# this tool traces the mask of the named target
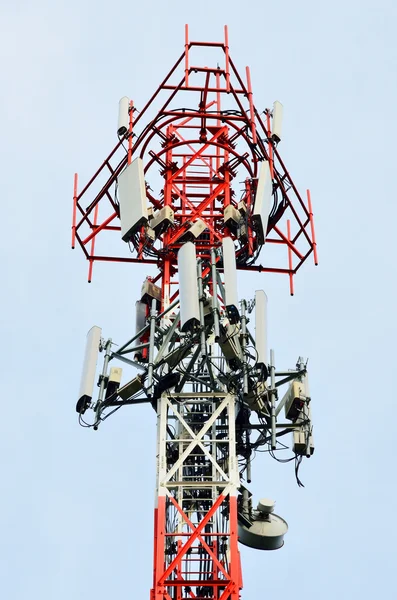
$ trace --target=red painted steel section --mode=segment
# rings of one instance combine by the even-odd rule
[[[82,244],[85,245],[90,241],[102,230],[107,228],[108,224],[112,221],[117,217],[117,213],[114,213],[108,217],[102,224],[95,227],[93,229],[92,233],[84,240],[82,240]],[[98,203],[95,208],[96,213],[97,215],[97,210],[99,206]],[[91,248],[91,253],[93,252],[95,247],[93,245]],[[94,218],[94,223],[95,225],[96,218]]]
[[[257,143],[256,129],[255,122],[255,115],[252,94],[252,89],[250,71],[249,67],[247,65],[246,70],[247,84],[249,101],[250,115],[251,126],[252,140],[253,144]]]
[[[229,93],[230,91],[230,72],[229,51],[228,31],[228,27],[226,24],[224,28],[225,40],[224,48],[225,52],[225,61],[226,65],[225,70],[226,88],[226,92]]]
[[[154,561],[153,584],[151,595],[151,600],[163,600],[167,599],[176,600],[182,598],[182,590],[192,598],[200,599],[197,590],[206,588],[205,597],[209,600],[238,600],[242,582],[240,555],[238,549],[237,518],[237,500],[236,496],[228,497],[220,494],[197,526],[195,526],[173,497],[167,499],[163,496],[159,496],[154,519]],[[171,502],[190,529],[190,534],[185,534],[177,531],[167,532],[166,518],[167,502]],[[220,532],[212,528],[210,533],[206,532],[207,525],[223,505],[229,507],[230,533]],[[218,558],[218,547],[226,538],[230,538],[230,559],[228,565],[222,563]],[[167,559],[166,546],[166,537],[175,539],[176,554],[171,561]],[[201,558],[197,558],[197,554],[191,553],[192,548],[201,549]],[[198,562],[205,562],[207,569],[203,572],[199,567]],[[196,593],[191,589],[196,587]],[[207,577],[210,572],[212,577]]]
[[[188,87],[189,63],[189,52],[188,28],[188,24],[186,24],[185,27],[185,86]]]
[[[93,223],[94,233],[96,230],[98,218],[99,204],[96,204],[94,211],[94,219]],[[88,283],[91,283],[92,279],[93,263],[94,262],[92,258],[90,258],[89,262],[88,277]],[[90,255],[91,257],[94,255],[95,247],[95,243],[96,239],[94,234],[91,240],[91,248]]]
[[[75,248],[76,230],[76,223],[77,201],[77,193],[78,179],[78,175],[76,172],[74,175],[73,197],[73,204],[72,225],[72,235],[71,246],[73,250]]]
[[[310,220],[312,239],[313,250],[314,262],[317,267],[318,264],[317,247],[315,234],[314,221],[312,209],[311,196],[310,190],[308,188],[307,192],[308,206]]]
[[[291,239],[291,227],[290,220],[287,220],[287,229],[288,249],[288,253],[289,271],[290,293],[291,296],[295,295],[294,294],[293,269],[292,260]]]
[[[73,210],[72,245],[77,241],[82,247],[102,231],[109,237],[117,228],[107,227],[118,208],[115,189],[118,175],[134,157],[140,156],[144,160],[148,202],[157,210],[168,204],[174,211],[174,224],[152,244],[146,239],[144,228],[130,244],[131,256],[127,248],[119,255],[85,253],[91,264],[95,261],[145,262],[157,264],[165,279],[161,282],[164,291],[171,283],[179,245],[178,241],[195,219],[201,219],[207,224],[207,231],[197,243],[197,251],[206,259],[212,246],[220,246],[224,235],[231,235],[237,245],[238,269],[290,274],[291,266],[282,266],[283,255],[268,251],[268,264],[257,265],[254,260],[260,249],[252,222],[248,216],[246,232],[242,234],[223,222],[223,210],[230,205],[236,208],[240,200],[244,200],[249,211],[253,209],[259,161],[269,159],[274,184],[275,204],[270,216],[268,231],[276,231],[280,239],[271,243],[274,250],[284,243],[298,260],[292,266],[295,273],[312,251],[317,263],[313,215],[301,198],[271,138],[270,111],[266,111],[266,125],[254,104],[250,73],[247,66],[245,84],[229,54],[229,37],[226,25],[223,43],[189,41],[189,33],[186,25],[184,52],[144,108],[136,113],[131,101],[129,132],[118,143],[79,195],[74,189]],[[191,66],[189,57],[192,47],[205,47],[225,54],[225,66]],[[151,177],[158,178],[157,169],[164,179],[163,193],[159,194],[150,187]],[[93,212],[100,201],[102,222],[94,226]],[[286,216],[292,221],[293,237],[287,241]],[[152,114],[147,124],[143,125],[146,113],[150,110]],[[104,168],[111,172],[104,183]],[[222,109],[223,99],[227,100],[227,110]],[[127,152],[123,146],[123,140],[128,142]],[[235,103],[235,109],[230,108],[230,101]],[[105,249],[107,237],[101,245]],[[81,216],[76,222],[77,210]]]
[[[270,113],[271,112],[267,111],[266,115],[267,133],[269,142],[268,143],[268,147],[269,163],[271,174],[272,179],[274,179],[274,175],[273,162],[274,162],[273,155],[273,146],[271,142],[271,126]]]

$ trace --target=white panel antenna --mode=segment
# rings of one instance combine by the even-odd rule
[[[255,344],[257,356],[257,364],[267,366],[268,362],[267,353],[267,296],[263,290],[257,290],[255,293]]]
[[[235,250],[234,241],[229,237],[225,237],[222,242],[223,252],[224,276],[225,298],[225,304],[229,319],[231,323],[236,323],[239,319],[237,284],[237,274]]]
[[[180,249],[178,255],[179,288],[180,304],[180,319],[182,330],[187,331],[193,328],[200,323],[200,318],[197,275],[197,262],[195,246],[192,242],[186,242]]]
[[[135,305],[135,334],[138,334],[146,325],[147,304],[141,301],[137,301]],[[142,351],[138,351],[135,355],[135,359],[142,360]],[[139,338],[136,344],[138,345],[140,340]]]
[[[273,185],[269,163],[268,161],[263,161],[261,164],[257,187],[254,204],[254,208],[252,216],[253,225],[257,233],[259,243],[263,244],[266,238],[269,215],[273,192]]]
[[[146,188],[144,175],[143,162],[141,158],[137,158],[118,176],[118,197],[120,206],[121,236],[124,241],[128,242],[131,237],[142,225],[147,223],[148,217],[146,195]]]
[[[125,96],[120,99],[119,104],[118,120],[117,135],[121,136],[125,135],[129,129],[129,105],[130,101],[128,97]]]
[[[144,302],[140,301],[137,301],[135,305],[136,316],[135,325],[135,334],[136,334],[143,329],[146,325],[146,320],[147,306]]]
[[[283,105],[279,101],[275,101],[273,105],[273,113],[272,132],[272,136],[273,140],[277,143],[281,141],[282,128],[283,112]]]
[[[82,373],[78,403],[76,404],[83,410],[91,400],[93,395],[93,391],[95,380],[97,361],[102,330],[97,326],[93,326],[87,334],[86,346]]]

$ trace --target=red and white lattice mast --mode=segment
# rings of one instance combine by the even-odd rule
[[[276,101],[272,110],[258,111],[254,104],[249,67],[241,76],[230,58],[227,27],[223,43],[190,42],[186,25],[185,50],[144,108],[138,111],[131,100],[122,97],[119,106],[118,143],[86,186],[79,192],[75,175],[72,235],[72,245],[80,244],[89,262],[89,282],[94,261],[116,261],[157,265],[158,275],[146,279],[136,305],[136,332],[114,352],[110,340],[104,340],[98,327],[90,329],[77,409],[80,420],[88,408],[94,409],[93,429],[116,407],[149,401],[157,412],[157,498],[154,523],[154,559],[152,600],[181,600],[185,598],[215,600],[238,599],[242,583],[238,541],[262,550],[281,547],[287,527],[285,521],[273,514],[273,502],[261,499],[256,509],[245,483],[251,481],[251,462],[255,449],[268,445],[271,457],[279,448],[278,437],[291,430],[293,458],[298,468],[302,457],[313,453],[310,399],[305,362],[300,357],[294,370],[276,371],[273,351],[267,357],[266,326],[267,294],[258,289],[253,300],[238,299],[237,274],[240,269],[288,274],[292,295],[295,274],[311,252],[317,261],[310,193],[303,201],[280,157],[278,147],[281,137],[282,105]],[[98,349],[104,351],[104,364],[98,383],[99,397],[92,401]],[[121,367],[109,368],[120,361],[139,371],[129,382],[121,386]],[[194,60],[202,46],[214,53],[212,66],[200,67]],[[120,255],[109,254],[113,236],[121,237]],[[255,312],[255,336],[250,332],[250,314]],[[286,393],[279,398],[280,386],[287,385]],[[287,422],[278,422],[283,408]]]

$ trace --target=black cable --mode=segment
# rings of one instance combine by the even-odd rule
[[[120,405],[118,406],[104,416],[99,418],[99,421],[104,421],[109,417],[120,409],[123,405]]]
[[[299,487],[305,487],[299,477],[299,469],[302,462],[303,456],[301,455],[297,455],[296,453],[295,458],[295,475],[297,483]]]
[[[81,414],[79,414],[78,419],[79,424],[81,427],[88,428],[94,427],[95,423],[91,424],[88,423],[83,419]]]

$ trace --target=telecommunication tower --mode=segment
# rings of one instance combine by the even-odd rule
[[[223,42],[191,42],[186,25],[184,51],[145,106],[139,110],[127,96],[119,100],[118,142],[90,180],[79,192],[75,174],[73,204],[72,247],[79,243],[89,263],[88,281],[92,279],[93,262],[108,261],[156,265],[157,275],[145,279],[136,306],[136,325],[128,340],[115,348],[96,325],[88,334],[80,392],[76,408],[80,421],[87,425],[86,410],[94,411],[89,425],[95,428],[121,406],[149,402],[157,413],[157,463],[152,600],[237,600],[243,587],[238,542],[259,549],[273,550],[282,546],[288,524],[274,513],[274,501],[264,498],[255,503],[247,487],[251,480],[251,462],[256,450],[266,448],[274,458],[286,433],[290,434],[297,475],[301,459],[313,453],[311,410],[306,363],[300,356],[294,369],[276,370],[274,351],[267,349],[267,295],[260,288],[253,299],[239,299],[237,280],[239,270],[287,274],[291,296],[294,291],[294,275],[311,253],[318,264],[311,201],[302,199],[279,154],[283,108],[279,101],[262,112],[254,104],[249,67],[240,75],[229,53],[228,30],[225,26]],[[134,377],[122,384],[120,362],[136,369]],[[94,399],[98,352],[105,354],[98,382],[99,391]],[[202,49],[212,60],[212,66],[197,66]]]

